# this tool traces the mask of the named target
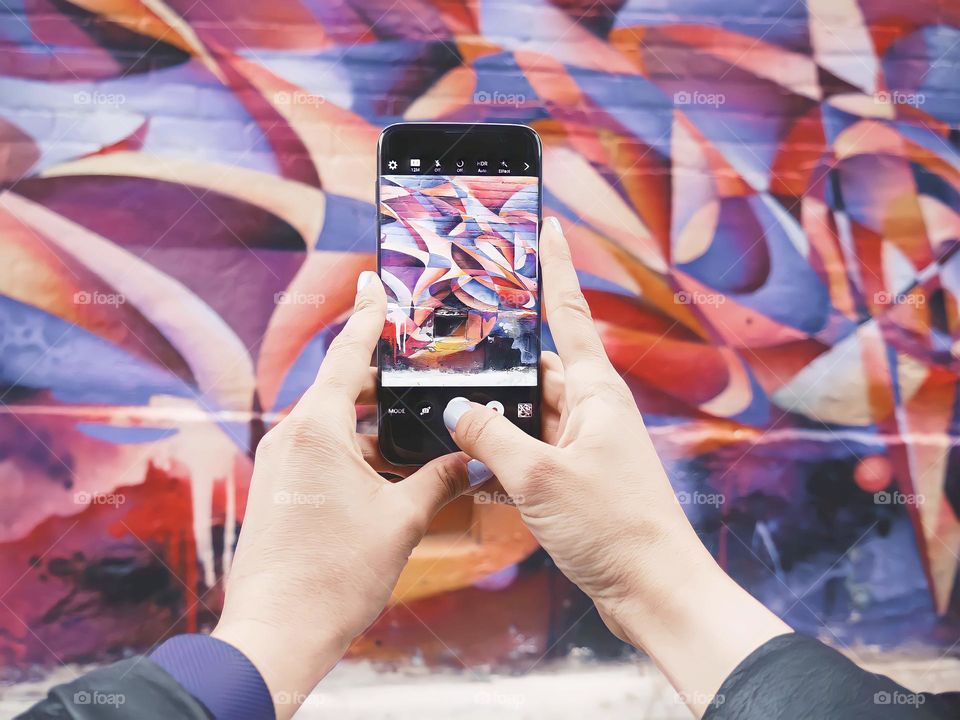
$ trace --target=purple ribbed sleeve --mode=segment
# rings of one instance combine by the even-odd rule
[[[260,673],[241,651],[229,644],[205,635],[189,634],[174,637],[166,641],[150,654],[149,658],[177,680],[181,686],[206,707],[217,720],[276,720],[271,695]]]

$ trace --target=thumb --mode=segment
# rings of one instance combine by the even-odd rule
[[[471,486],[476,486],[495,474],[509,493],[515,476],[538,454],[542,444],[492,409],[469,401],[461,396],[450,401],[444,411],[444,423],[458,446],[475,460],[468,465]]]
[[[424,523],[428,524],[441,508],[458,497],[468,488],[468,462],[461,452],[443,456],[430,462],[411,475],[392,485],[398,491],[408,495],[412,503],[422,511]]]

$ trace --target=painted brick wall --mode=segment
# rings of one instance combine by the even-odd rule
[[[268,426],[306,387],[350,307],[356,273],[374,266],[374,150],[380,127],[399,120],[517,121],[532,124],[544,141],[545,212],[561,218],[611,359],[632,387],[691,519],[729,572],[789,622],[839,645],[929,643],[950,647],[957,639],[960,484],[958,372],[960,368],[960,157],[960,6],[928,0],[619,1],[527,0],[520,2],[252,0],[6,0],[0,8],[0,357],[0,655],[7,674],[149,647],[170,632],[211,627],[221,600],[221,576],[242,521],[253,448]],[[466,500],[449,508],[400,583],[406,598],[356,644],[353,655],[402,662],[526,666],[581,646],[603,657],[622,651],[581,596],[523,533],[512,507]],[[484,544],[437,565],[450,536],[484,527]]]

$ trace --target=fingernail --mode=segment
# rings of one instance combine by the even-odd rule
[[[485,482],[491,478],[493,474],[491,470],[482,462],[472,458],[467,464],[468,483],[470,487],[475,487]]]
[[[554,216],[550,216],[545,219],[545,224],[549,225],[552,230],[562,235],[563,231],[560,223],[558,219]]]
[[[375,277],[376,273],[372,271],[364,271],[358,276],[357,287],[357,292],[361,291],[369,284],[371,280]]]
[[[444,411],[443,416],[445,425],[451,433],[455,432],[459,420],[470,408],[470,403],[465,397],[455,397],[449,401]]]

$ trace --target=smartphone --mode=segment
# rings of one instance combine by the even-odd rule
[[[378,268],[388,299],[387,319],[377,350],[379,439],[382,456],[396,465],[420,464],[457,449],[443,423],[443,411],[450,399],[461,396],[497,411],[530,435],[540,436],[539,364],[541,341],[541,303],[538,246],[542,202],[541,145],[537,133],[527,126],[510,124],[405,123],[388,126],[379,137],[377,192],[379,227]]]

